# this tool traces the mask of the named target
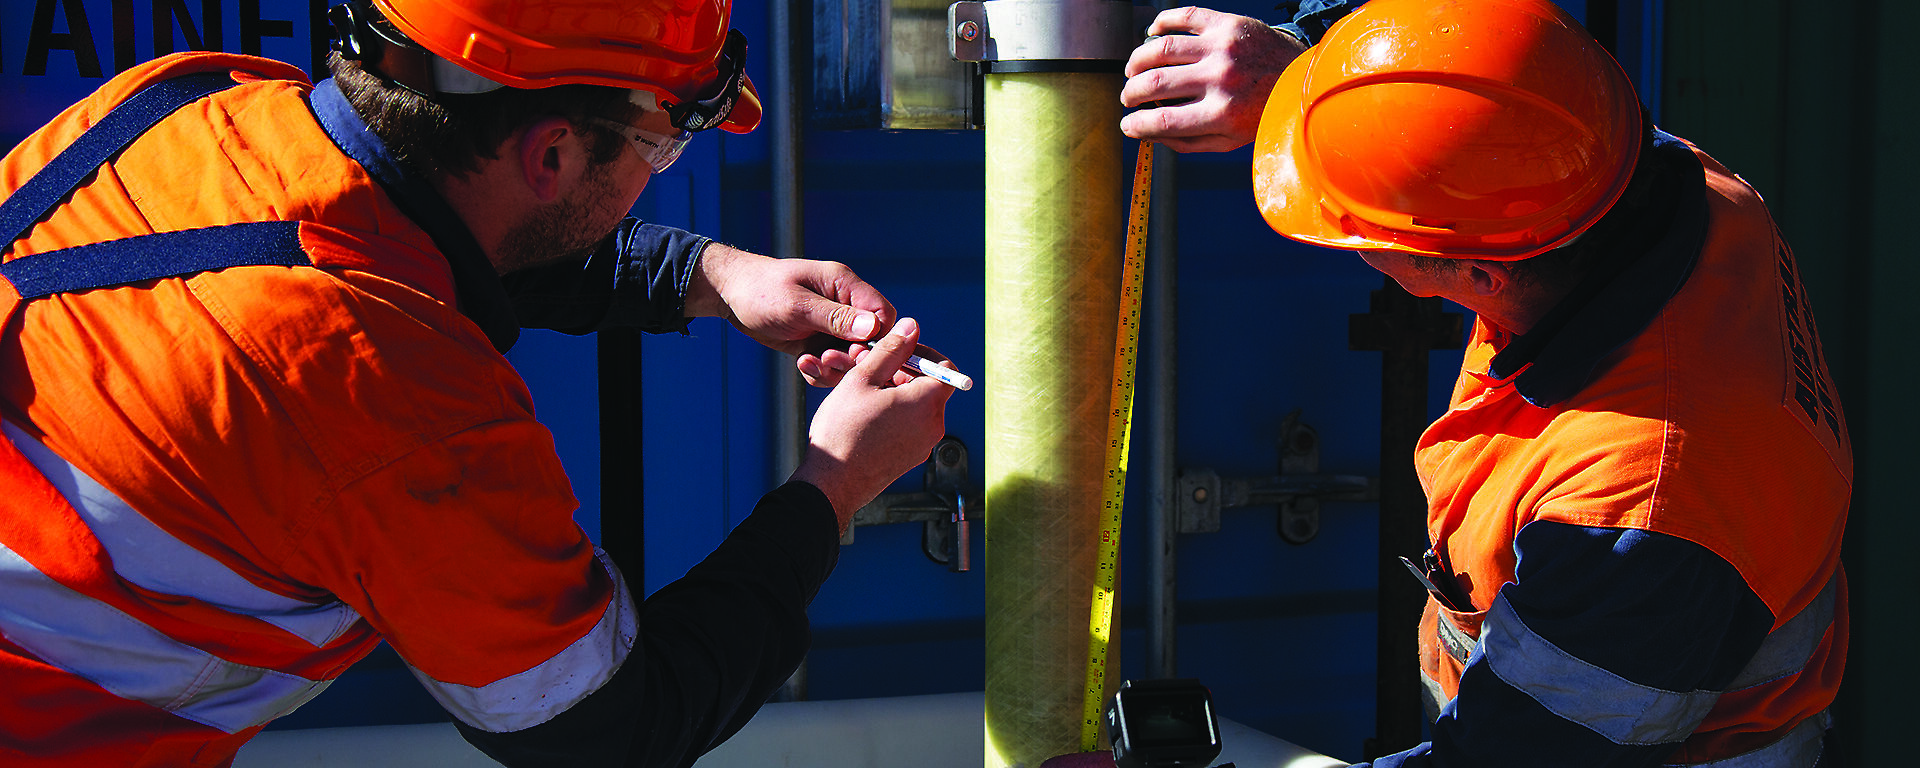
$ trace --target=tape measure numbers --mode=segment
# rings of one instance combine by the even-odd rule
[[[1105,695],[1106,669],[1116,591],[1120,530],[1129,452],[1145,262],[1145,251],[1151,189],[1153,143],[1141,140],[1135,165],[1122,272],[1106,449],[1106,476],[1103,482],[1103,508],[1097,552],[1097,570],[1090,614],[1090,638],[1081,735],[1081,751],[1097,750]]]

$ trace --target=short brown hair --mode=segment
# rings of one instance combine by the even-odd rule
[[[589,139],[590,161],[597,165],[614,161],[626,142],[611,131],[595,126],[588,118],[599,117],[627,123],[638,119],[638,110],[624,90],[603,86],[574,84],[535,89],[503,88],[481,94],[440,94],[429,97],[367,71],[360,62],[330,52],[327,65],[341,91],[355,111],[398,161],[418,173],[463,176],[477,169],[481,160],[497,158],[496,148],[512,134],[538,120],[556,116],[566,118]]]

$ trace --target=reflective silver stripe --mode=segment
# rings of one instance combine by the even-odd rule
[[[1449,700],[1445,696],[1444,691],[1440,683],[1423,670],[1420,675],[1425,695],[1422,699],[1423,709],[1428,723],[1436,720]]]
[[[1458,662],[1465,666],[1469,661],[1472,651],[1478,643],[1457,626],[1446,614],[1442,613],[1437,616],[1436,625],[1441,647]]]
[[[636,606],[618,569],[603,551],[596,548],[595,554],[613,582],[614,593],[599,622],[589,632],[567,648],[530,669],[483,686],[474,687],[438,681],[417,669],[411,670],[438,702],[468,725],[490,732],[501,733],[523,730],[548,721],[603,686],[626,659],[638,634]]]
[[[230,612],[254,617],[278,626],[318,648],[339,637],[361,617],[344,603],[315,604],[276,594],[256,586],[206,554],[163,531],[126,502],[11,423],[0,424],[6,436],[74,508],[112,560],[115,573],[123,580],[153,592],[191,597]]]
[[[151,705],[231,734],[261,724],[292,710],[325,690],[329,681],[315,681],[272,670],[236,664],[177,641],[109,605],[76,592],[41,573],[17,553],[0,544],[0,634],[47,663],[85,679],[118,696]]]
[[[1534,633],[1521,621],[1503,594],[1497,597],[1482,626],[1481,639],[1485,661],[1496,675],[1561,717],[1584,726],[1621,745],[1645,745],[1678,742],[1690,735],[1718,701],[1719,691],[1674,692],[1640,685],[1572,656]]]
[[[1796,674],[1803,669],[1825,635],[1833,620],[1839,577],[1836,572],[1812,602],[1790,620],[1768,635],[1749,662],[1728,686],[1726,691],[1739,690]],[[1467,662],[1475,641],[1443,614],[1437,620],[1439,640],[1445,651],[1463,664]]]
[[[1686,765],[1685,768],[1814,768],[1818,765],[1824,749],[1824,737],[1831,724],[1831,714],[1824,710],[1789,731],[1787,735],[1772,744],[1749,753],[1711,762]]]
[[[1737,690],[1761,684],[1798,673],[1804,668],[1826,633],[1833,620],[1840,575],[1836,572],[1829,580],[1816,598],[1791,619],[1769,634],[1750,661],[1728,686],[1728,690]]]

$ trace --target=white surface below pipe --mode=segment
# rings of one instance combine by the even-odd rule
[[[976,692],[888,698],[767,704],[743,730],[697,762],[698,768],[971,768],[979,768],[984,747],[983,693]],[[239,768],[494,768],[499,765],[464,742],[451,724],[438,724],[267,731],[240,750],[233,765]],[[1334,768],[1347,765],[1229,720],[1220,721],[1223,750],[1217,762],[1234,762],[1238,768]]]

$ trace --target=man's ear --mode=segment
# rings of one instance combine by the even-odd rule
[[[1508,262],[1473,259],[1465,262],[1466,278],[1473,294],[1478,296],[1495,297],[1509,290],[1515,284],[1515,276]]]
[[[579,176],[587,160],[581,134],[571,121],[558,116],[539,119],[520,130],[509,142],[520,169],[522,180],[533,195],[542,203],[557,201]]]

